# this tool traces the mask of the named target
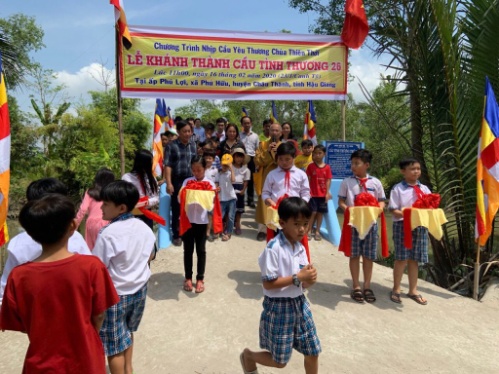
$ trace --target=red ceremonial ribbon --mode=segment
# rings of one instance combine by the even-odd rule
[[[181,237],[185,232],[191,228],[191,224],[189,220],[185,209],[186,197],[187,190],[195,190],[214,191],[210,182],[204,181],[200,181],[190,180],[182,190],[180,196],[180,222],[179,233]],[[222,219],[221,212],[221,206],[219,200],[218,194],[215,192],[213,215],[213,230],[215,234],[222,233],[223,229]]]
[[[309,263],[311,263],[311,259],[309,247],[308,242],[308,236],[305,234],[300,243],[304,246]],[[266,236],[267,243],[271,240],[276,236],[277,232],[268,228],[267,229],[267,238]],[[273,206],[270,208],[277,210],[280,204],[284,199],[288,197],[287,193],[278,199],[275,206]]]
[[[144,207],[140,207],[139,210],[144,216],[150,219],[151,219],[159,224],[164,226],[166,223],[165,219],[158,214],[149,210]],[[139,199],[139,202],[144,202],[148,201],[148,196],[144,196]]]
[[[348,206],[344,213],[344,218],[339,248],[339,251],[343,252],[345,256],[349,257],[351,256],[352,236],[352,226],[349,225],[350,219],[350,211]],[[355,206],[372,206],[379,207],[379,203],[374,196],[366,192],[362,192],[356,196],[354,203]],[[386,228],[386,218],[383,210],[380,215],[381,219],[381,241],[382,257],[387,258],[389,254],[388,240]]]
[[[412,208],[425,209],[438,209],[441,199],[439,194],[432,193],[428,194],[424,194],[418,186],[410,186],[413,187],[416,194],[417,194],[418,198],[413,204],[411,208],[404,209],[403,214],[404,221],[403,225],[404,235],[404,247],[408,249],[412,249],[412,218],[411,214],[412,212]]]

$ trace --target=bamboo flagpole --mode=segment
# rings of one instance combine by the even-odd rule
[[[116,81],[117,97],[118,124],[119,133],[120,151],[120,169],[121,175],[125,175],[125,162],[124,139],[124,133],[122,119],[122,109],[121,84],[121,76],[119,66],[120,46],[122,37],[121,36],[118,24],[116,22],[115,29],[116,29],[115,36],[116,41],[115,54]]]

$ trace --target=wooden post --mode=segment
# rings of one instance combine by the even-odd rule
[[[478,301],[479,292],[480,272],[480,245],[478,241],[477,243],[477,251],[476,260],[474,266],[474,271],[473,292],[473,298]]]
[[[120,36],[118,24],[116,24],[115,30],[115,40],[116,38],[115,47],[115,61],[116,77],[117,99],[118,121],[119,136],[120,146],[120,167],[121,175],[125,175],[125,162],[124,139],[124,133],[122,119],[122,100],[120,88],[121,86],[120,81],[121,81],[120,77],[119,60],[120,52],[121,36]]]
[[[341,103],[341,110],[342,136],[342,140],[345,141],[346,141],[346,100],[343,100]]]

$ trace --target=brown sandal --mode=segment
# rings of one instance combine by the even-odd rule
[[[205,288],[204,285],[204,281],[202,280],[197,280],[196,285],[195,291],[196,293],[200,293],[204,292]]]
[[[231,239],[231,234],[223,234],[222,237],[222,241],[227,241]]]
[[[190,279],[185,279],[184,282],[183,287],[184,291],[188,292],[192,292],[193,288],[192,280]]]

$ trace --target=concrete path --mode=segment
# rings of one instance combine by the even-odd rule
[[[422,281],[419,289],[429,302],[427,306],[420,306],[405,296],[401,305],[390,302],[388,297],[392,282],[391,269],[375,265],[372,287],[378,299],[374,304],[357,304],[350,299],[349,294],[351,285],[347,259],[325,240],[311,243],[312,260],[318,270],[319,282],[307,292],[323,348],[319,361],[321,373],[499,373],[496,357],[499,350],[499,298],[489,297],[486,303],[475,302]],[[258,350],[258,329],[261,310],[262,292],[257,258],[262,250],[262,243],[254,240],[255,235],[254,224],[246,219],[242,237],[233,236],[229,242],[216,241],[207,245],[206,291],[199,295],[182,291],[183,273],[182,249],[174,247],[161,251],[152,266],[153,274],[150,280],[145,314],[139,330],[135,337],[134,358],[134,370],[136,374],[154,373],[189,374],[242,373],[238,355],[245,346]],[[21,333],[4,332],[0,334],[0,373],[20,373],[28,339]],[[261,374],[303,372],[302,357],[295,351],[290,362],[285,369],[259,368]],[[407,289],[406,277],[403,286]]]

